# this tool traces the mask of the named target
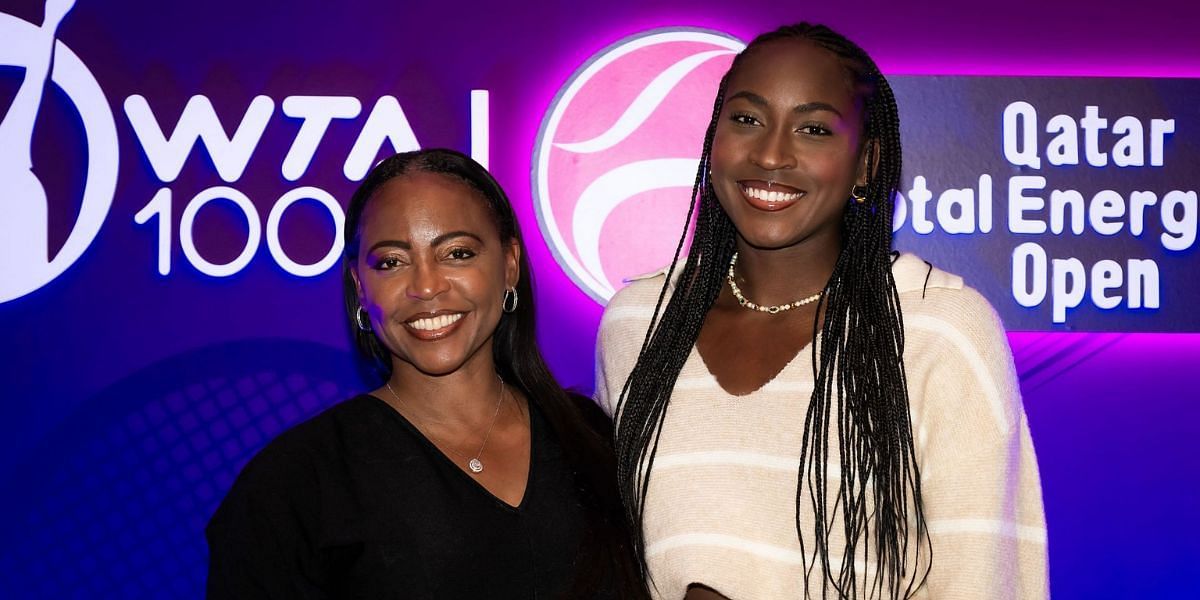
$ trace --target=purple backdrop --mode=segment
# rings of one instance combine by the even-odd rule
[[[75,264],[36,290],[0,303],[4,422],[0,426],[0,475],[9,522],[0,526],[0,586],[20,597],[195,597],[201,591],[206,558],[200,530],[243,462],[281,429],[360,389],[364,382],[349,353],[336,269],[311,278],[285,272],[262,239],[246,268],[228,277],[205,275],[189,260],[179,237],[185,207],[203,190],[225,185],[245,195],[262,224],[286,192],[311,185],[344,202],[356,184],[345,166],[381,97],[395,97],[421,146],[471,147],[471,89],[490,92],[490,167],[516,203],[535,270],[543,347],[564,382],[590,391],[595,330],[602,309],[566,275],[539,234],[529,175],[539,129],[556,93],[590,56],[624,37],[664,26],[709,28],[745,40],[775,25],[802,19],[830,24],[864,45],[888,75],[1030,75],[1200,78],[1200,42],[1193,30],[1200,12],[1189,2],[1140,2],[1136,9],[1083,2],[1014,2],[982,9],[940,0],[915,9],[879,1],[840,6],[770,2],[535,3],[514,7],[363,2],[337,7],[325,2],[261,3],[215,1],[192,4],[80,0],[56,35],[87,66],[108,100],[119,146],[116,192],[98,235]],[[1200,364],[1200,333],[1074,333],[1055,331],[1010,333],[1044,480],[1054,594],[1058,597],[1185,597],[1200,594],[1200,586],[1184,569],[1200,560],[1197,405],[1188,370]],[[50,197],[48,231],[51,254],[63,247],[85,208],[88,166],[98,153],[81,134],[93,121],[55,76],[42,101],[32,145],[33,169]],[[164,175],[166,152],[146,152],[147,133],[134,130],[139,95],[167,137],[195,95],[207,97],[226,132],[236,129],[258,95],[274,106],[242,175],[225,182],[214,168],[229,160],[195,148],[173,178]],[[332,121],[304,174],[292,182],[280,169],[304,123],[284,100],[296,96],[353,97],[361,102],[357,117]],[[23,80],[22,37],[42,20],[42,3],[15,0],[1,7],[0,67],[0,111],[9,105]],[[285,253],[298,263],[317,263],[337,237],[323,206],[307,199],[291,207],[277,230]],[[216,265],[234,261],[246,240],[246,217],[223,199],[196,213],[195,252]],[[160,275],[161,214],[145,208],[170,189],[170,272]],[[70,63],[60,46],[58,65]]]

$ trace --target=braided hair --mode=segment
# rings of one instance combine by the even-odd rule
[[[725,281],[725,273],[736,247],[737,231],[716,197],[709,178],[713,142],[730,77],[749,54],[777,40],[805,40],[834,54],[849,73],[864,105],[863,137],[868,177],[864,202],[850,202],[843,218],[842,247],[816,312],[825,318],[814,322],[812,366],[816,381],[805,418],[799,464],[795,524],[803,555],[805,596],[811,594],[809,578],[815,568],[821,568],[820,596],[899,598],[911,596],[929,574],[921,555],[930,551],[922,507],[920,479],[914,448],[903,359],[904,331],[898,293],[891,271],[892,205],[900,183],[901,155],[898,111],[892,90],[870,57],[857,45],[825,26],[800,23],[758,36],[738,55],[720,83],[694,184],[687,222],[696,221],[691,250],[679,266],[687,231],[680,240],[635,365],[622,390],[616,409],[620,421],[616,436],[619,486],[635,534],[634,544],[645,572],[644,508],[660,436],[675,382]],[[838,532],[844,540],[841,557],[831,557],[830,539]],[[869,583],[855,569],[856,558],[871,566]],[[840,480],[826,481],[829,463],[840,466]],[[816,522],[802,523],[801,506],[810,505]]]

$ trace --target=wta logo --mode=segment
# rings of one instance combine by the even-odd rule
[[[539,131],[533,164],[533,189],[540,228],[560,264],[578,286],[598,302],[606,303],[626,278],[658,268],[669,261],[683,228],[704,136],[720,79],[744,44],[721,33],[695,29],[657,29],[628,37],[594,55],[572,75],[553,101]]]
[[[43,23],[40,27],[0,12],[0,65],[23,67],[25,74],[17,93],[0,123],[0,251],[0,303],[21,297],[42,287],[70,267],[85,251],[97,235],[112,203],[117,179],[118,161],[117,135],[113,114],[97,81],[77,55],[55,37],[59,25],[74,4],[74,0],[48,0]],[[48,242],[49,200],[43,183],[36,174],[32,160],[33,134],[40,106],[49,82],[61,89],[75,107],[82,122],[87,145],[87,171],[78,216],[64,243],[52,256]]]

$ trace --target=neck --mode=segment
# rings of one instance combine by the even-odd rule
[[[766,306],[788,303],[822,291],[830,279],[840,251],[840,239],[833,244],[802,243],[779,249],[764,249],[752,247],[739,237],[737,244],[738,259],[735,269],[736,280],[745,295],[757,304]]]
[[[489,350],[486,355],[487,360],[470,361],[455,371],[444,375],[430,375],[420,371],[407,362],[397,361],[387,385],[376,392],[376,396],[383,399],[405,414],[414,413],[419,420],[444,424],[474,426],[491,422],[502,394],[501,381],[496,372]]]

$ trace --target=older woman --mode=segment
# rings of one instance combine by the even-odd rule
[[[360,350],[379,367],[385,379],[378,389],[346,401],[280,436],[248,464],[207,528],[211,551],[210,598],[468,598],[633,597],[642,592],[632,561],[616,486],[607,420],[592,402],[568,395],[550,374],[535,344],[532,287],[513,210],[497,182],[478,164],[456,151],[430,150],[397,155],[380,163],[361,184],[347,209],[344,272],[346,309]]]

